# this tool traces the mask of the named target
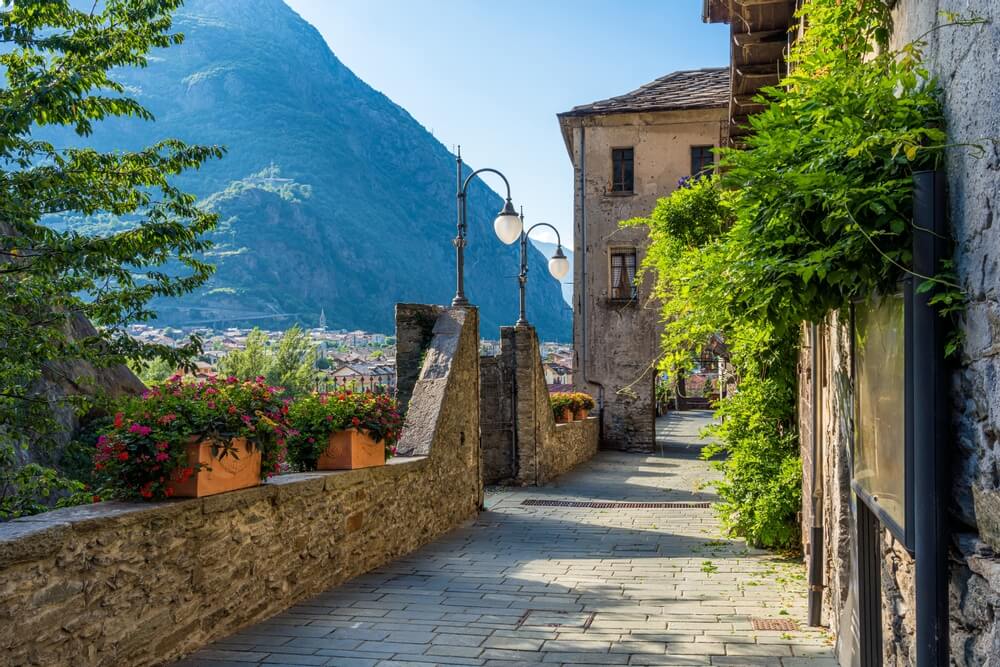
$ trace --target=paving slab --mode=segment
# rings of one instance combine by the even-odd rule
[[[802,564],[725,537],[715,511],[692,504],[717,501],[710,484],[719,476],[699,455],[704,444],[697,432],[710,422],[708,412],[676,413],[658,422],[656,455],[601,452],[593,460],[545,487],[489,489],[485,510],[476,520],[418,551],[190,655],[173,667],[321,664],[338,667],[389,667],[405,665],[563,666],[580,665],[773,665],[777,667],[835,667],[830,639],[821,629],[806,627],[806,576]],[[786,632],[752,630],[753,617],[796,621],[800,629]],[[674,507],[577,507],[537,502],[564,501],[591,503],[683,503]]]

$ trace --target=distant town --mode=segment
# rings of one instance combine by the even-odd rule
[[[394,389],[396,382],[395,362],[396,354],[395,337],[384,333],[358,330],[333,330],[321,327],[303,330],[312,344],[316,355],[316,388],[321,391],[342,387],[352,387],[363,390]],[[143,324],[135,324],[129,327],[129,335],[141,342],[172,346],[182,343],[195,334],[203,341],[203,351],[196,363],[198,375],[217,374],[220,362],[228,353],[244,350],[253,328],[232,327],[219,330],[207,327],[160,327]],[[572,384],[572,345],[563,343],[545,342],[540,345],[546,381],[552,391],[568,391]],[[483,357],[500,355],[500,340],[481,339],[480,352]],[[286,331],[260,329],[270,346],[276,345]]]

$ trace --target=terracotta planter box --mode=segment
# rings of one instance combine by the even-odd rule
[[[201,497],[260,485],[261,453],[258,449],[249,450],[245,438],[233,438],[232,445],[235,450],[235,457],[232,452],[220,459],[212,455],[212,440],[195,441],[187,445],[188,465],[193,467],[201,464],[206,465],[184,482],[174,481],[169,484],[174,497]]]
[[[573,421],[574,417],[573,410],[572,412],[569,408],[565,408],[561,416],[557,417],[556,421],[559,423],[567,423]]]
[[[329,436],[327,449],[322,453],[317,461],[317,470],[333,470],[354,469],[385,465],[385,445],[383,441],[375,441],[366,433],[353,428],[347,430],[334,433]]]
[[[588,418],[589,414],[589,410],[582,408],[574,412],[574,420],[584,420]]]

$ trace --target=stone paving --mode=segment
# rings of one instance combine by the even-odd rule
[[[713,510],[692,507],[643,509],[524,506],[523,500],[613,501],[698,503],[717,499],[707,486],[717,475],[698,456],[702,444],[695,434],[709,421],[708,413],[678,413],[657,423],[659,452],[654,456],[606,452],[545,488],[503,489],[487,495],[487,510],[475,521],[416,553],[293,607],[279,615],[200,650],[174,666],[325,665],[340,667],[426,667],[430,665],[479,665],[495,667],[577,665],[777,665],[783,667],[834,667],[828,635],[805,627],[805,584],[802,563],[749,548],[743,542],[724,538]],[[798,621],[801,631],[753,630],[752,618]]]

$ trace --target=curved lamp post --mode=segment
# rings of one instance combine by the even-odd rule
[[[545,226],[554,231],[557,237],[557,249],[548,262],[549,273],[560,282],[569,270],[569,263],[563,252],[559,231],[553,225],[543,222],[537,223],[524,230],[523,208],[519,220],[519,233],[515,236],[501,234],[500,228],[495,224],[495,228],[498,236],[503,242],[509,245],[519,238],[520,242],[520,271],[518,277],[520,314],[515,326],[525,326],[529,324],[526,317],[526,288],[528,273],[527,257],[528,245],[528,237],[532,230],[538,227]]]
[[[522,221],[512,203],[509,183],[503,173],[491,168],[482,168],[471,173],[463,182],[462,175],[463,163],[459,146],[457,153],[457,190],[458,216],[457,235],[453,242],[456,252],[457,289],[451,306],[468,306],[469,302],[464,293],[464,248],[466,244],[467,224],[467,212],[466,208],[467,190],[473,178],[479,174],[489,172],[500,176],[506,187],[506,202],[494,221],[494,230],[504,243],[511,244],[522,231]]]

